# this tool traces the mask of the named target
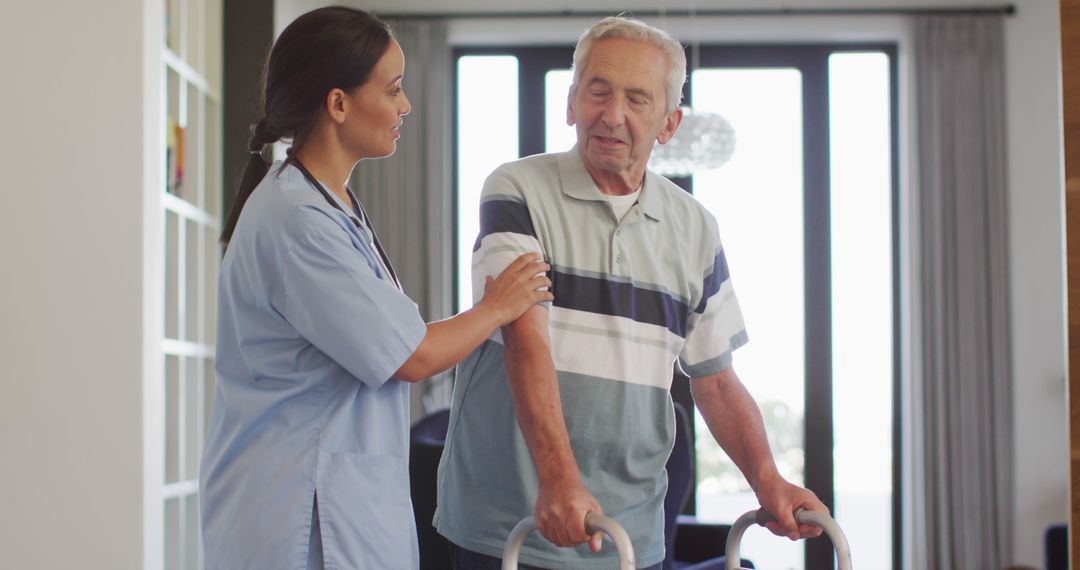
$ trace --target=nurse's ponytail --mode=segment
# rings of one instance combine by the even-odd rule
[[[290,141],[286,164],[304,144],[315,127],[324,107],[327,95],[334,87],[349,91],[363,84],[390,45],[393,36],[386,24],[374,16],[361,10],[343,7],[328,7],[317,9],[302,15],[287,26],[274,44],[263,72],[262,104],[263,118],[253,125],[249,147],[251,154],[220,237],[221,243],[227,248],[246,201],[269,171],[271,165],[264,158],[268,146],[282,140]]]
[[[255,188],[268,172],[270,165],[263,157],[267,146],[278,141],[280,137],[272,138],[266,131],[266,122],[265,117],[252,127],[252,136],[249,144],[250,156],[234,199],[233,204],[220,237],[220,241],[223,246],[227,247],[244,205]]]

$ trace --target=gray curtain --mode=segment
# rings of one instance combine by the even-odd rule
[[[921,382],[913,397],[914,441],[912,536],[915,559],[911,567],[946,570],[993,570],[1012,562],[1012,422],[1008,330],[1004,74],[1002,18],[994,16],[928,16],[915,21],[916,100],[918,161],[917,196],[921,310]]]
[[[445,20],[389,20],[388,22],[405,55],[404,90],[412,105],[412,112],[406,116],[395,154],[389,158],[360,161],[350,183],[367,210],[407,294],[418,304],[421,314],[429,321],[451,316],[452,307],[453,260],[451,154],[451,57]],[[417,419],[428,408],[449,405],[448,382],[442,377],[434,382],[420,383],[414,391],[413,418]]]

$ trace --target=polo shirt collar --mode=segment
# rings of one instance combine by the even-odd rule
[[[585,167],[576,145],[558,156],[558,165],[562,191],[566,196],[581,200],[598,201],[605,201],[606,197],[598,188]],[[644,181],[638,201],[645,215],[660,222],[662,210],[660,196],[660,182],[655,173],[646,170]]]

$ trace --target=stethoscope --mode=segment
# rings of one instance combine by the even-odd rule
[[[343,209],[324,187],[302,164],[296,157],[290,157],[289,161],[301,172],[309,184],[324,197],[331,206],[345,214],[362,234],[370,232],[372,239],[372,243],[378,254],[385,273],[390,276],[396,287],[402,291],[402,287],[386,254],[363,207],[347,185],[346,190],[351,200],[356,216],[351,215]],[[365,225],[367,230],[365,233]]]

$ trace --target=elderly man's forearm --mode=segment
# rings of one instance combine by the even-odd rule
[[[730,367],[715,375],[693,380],[691,385],[694,399],[714,438],[732,459],[755,491],[765,484],[779,476],[769,445],[761,413],[756,403]]]
[[[564,419],[556,373],[546,336],[547,318],[546,310],[534,307],[521,318],[503,329],[505,348],[505,360],[518,422],[530,451],[536,471],[542,483],[555,483],[566,478],[578,478],[578,472]]]

